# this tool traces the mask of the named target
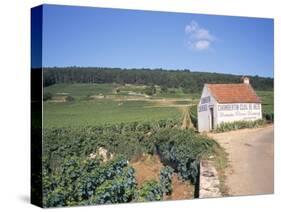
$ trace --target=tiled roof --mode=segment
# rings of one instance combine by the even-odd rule
[[[220,103],[261,103],[261,99],[259,98],[254,90],[250,84],[242,83],[238,84],[207,84],[207,86],[209,90],[215,99]]]

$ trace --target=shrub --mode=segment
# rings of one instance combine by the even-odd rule
[[[82,157],[88,157],[90,153],[95,152],[99,147],[103,147],[112,153],[123,155],[130,160],[141,155],[143,153],[155,153],[155,146],[151,139],[152,135],[160,129],[167,128],[173,128],[179,124],[178,120],[172,120],[161,120],[153,122],[145,122],[139,123],[137,122],[125,124],[108,125],[100,126],[77,128],[54,128],[44,129],[43,134],[43,155],[48,157],[46,163],[51,163],[57,167],[62,159],[59,158],[64,158],[70,154]]]
[[[92,199],[93,201],[90,200],[90,203],[100,204],[121,203],[130,202],[134,197],[136,186],[136,181],[134,176],[134,172],[133,168],[129,167],[128,167],[119,175],[112,180],[105,181],[105,182],[96,189],[95,194]]]
[[[66,101],[74,101],[74,97],[70,96],[67,96],[66,99]]]
[[[137,201],[142,201],[140,202],[147,201],[157,201],[162,200],[163,196],[163,193],[162,188],[159,182],[155,181],[156,180],[152,180],[144,183],[138,192],[137,199]]]
[[[160,182],[162,189],[163,193],[168,195],[171,194],[172,190],[172,178],[174,170],[170,166],[166,166],[162,168],[160,172]]]
[[[149,86],[147,86],[144,91],[145,93],[146,94],[151,96],[155,94],[156,94],[156,87],[153,85]]]
[[[197,106],[195,105],[193,106],[191,106],[189,110],[190,118],[192,123],[195,128],[197,128],[198,123],[197,110]]]
[[[273,123],[274,121],[274,113],[272,112],[273,113],[267,112],[269,113],[263,113],[263,116],[266,121],[270,123]]]
[[[113,160],[103,163],[98,159],[90,159],[84,160],[78,157],[73,156],[64,159],[60,169],[56,172],[49,170],[45,164],[43,164],[43,203],[44,207],[64,206],[92,204],[127,202],[133,200],[136,187],[136,181],[134,175],[134,170],[130,167],[127,166],[127,161],[123,156],[118,156]]]
[[[167,93],[168,91],[168,87],[164,85],[165,86],[161,86],[161,93]]]
[[[56,188],[56,189],[50,192],[46,197],[44,203],[44,207],[60,207],[65,206],[65,202],[66,202],[63,188]]]
[[[198,168],[199,161],[201,157],[211,154],[218,145],[214,140],[202,136],[197,134],[192,130],[168,129],[160,129],[153,137],[153,142],[155,143],[157,151],[163,163],[172,167],[179,173],[183,180],[189,180],[193,183],[196,183],[199,171]]]
[[[187,94],[190,93],[190,89],[185,87],[182,87],[182,89],[183,93]]]
[[[246,128],[256,128],[265,125],[266,121],[263,119],[258,119],[260,120],[252,121],[237,121],[226,123],[221,123],[221,124],[217,126],[215,130],[212,131],[216,132],[224,132],[234,130]]]

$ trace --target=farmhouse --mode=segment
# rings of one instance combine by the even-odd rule
[[[198,131],[201,132],[205,131],[209,131],[216,128],[219,124],[228,122],[239,121],[250,121],[257,120],[262,118],[261,100],[256,93],[250,84],[250,80],[246,77],[241,77],[242,83],[232,84],[205,84],[202,93],[200,101],[197,108],[198,114]]]

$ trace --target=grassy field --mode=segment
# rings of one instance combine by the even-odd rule
[[[257,94],[260,98],[261,96],[262,102],[262,109],[264,113],[274,113],[274,92],[272,91],[257,91]]]
[[[95,125],[106,124],[114,124],[124,122],[124,123],[138,121],[153,121],[163,119],[179,119],[182,115],[182,108],[189,103],[188,99],[182,99],[177,96],[169,96],[173,97],[173,101],[161,101],[164,100],[169,100],[169,98],[163,98],[158,95],[159,93],[152,97],[148,97],[142,92],[146,88],[143,86],[130,85],[102,84],[57,84],[45,88],[44,92],[52,93],[53,97],[65,95],[69,95],[75,99],[73,101],[59,102],[49,101],[45,101],[43,106],[44,114],[43,120],[45,128],[54,127]],[[95,96],[102,96],[102,98],[95,98]]]
[[[81,83],[78,83],[74,84],[56,84],[44,88],[44,93],[48,92],[53,94],[54,95],[65,95],[63,94],[69,95],[73,97],[77,100],[85,99],[87,96],[103,94],[112,94],[112,93],[117,86],[118,85],[112,84],[91,84]]]
[[[113,124],[123,122],[146,121],[150,121],[162,119],[173,118],[180,118],[181,114],[180,111],[175,108],[169,107],[161,107],[157,108],[151,107],[151,102],[137,101],[133,101],[119,102],[111,100],[98,100],[94,101],[87,101],[59,103],[44,103],[44,127],[51,127],[74,126],[98,125],[103,124]]]
[[[44,88],[44,92],[51,93],[55,97],[66,95],[73,97],[73,101],[60,102],[48,101],[44,101],[44,127],[84,126],[88,125],[113,124],[124,122],[124,123],[136,121],[150,121],[164,119],[180,119],[183,115],[186,105],[193,104],[192,111],[196,119],[196,106],[201,94],[187,94],[183,93],[182,89],[168,89],[166,93],[162,93],[160,87],[156,86],[157,93],[152,96],[147,96],[144,92],[146,86],[135,85],[101,84],[56,84],[51,86]],[[262,99],[262,106],[263,112],[268,113],[273,112],[273,91],[257,91],[257,93]]]

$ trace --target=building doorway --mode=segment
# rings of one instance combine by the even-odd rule
[[[213,130],[214,128],[214,110],[212,106],[210,109],[210,130]]]

